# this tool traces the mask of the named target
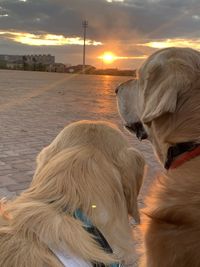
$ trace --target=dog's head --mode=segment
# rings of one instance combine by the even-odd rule
[[[137,138],[141,140],[142,140],[147,138],[147,134],[140,119],[140,109],[138,101],[138,82],[136,79],[132,79],[125,82],[121,84],[117,87],[115,91],[117,96],[117,101],[119,113],[124,123],[125,128],[130,132],[136,134]]]
[[[200,88],[199,78],[200,70],[200,53],[192,49],[186,48],[168,48],[159,51],[150,56],[140,69],[138,81],[139,85],[139,99],[141,106],[141,120],[158,155],[161,161],[165,163],[167,152],[169,147],[181,142],[196,141],[199,137],[199,112]]]
[[[192,49],[186,48],[167,48],[158,51],[150,56],[143,64],[138,73],[137,90],[138,90],[137,97],[132,97],[132,104],[138,103],[140,109],[139,118],[143,125],[148,135],[148,139],[152,142],[159,158],[163,163],[166,159],[166,155],[169,147],[176,143],[189,141],[198,139],[200,135],[199,130],[199,106],[200,97],[199,93],[200,53]],[[136,122],[134,113],[132,116],[132,123]]]
[[[66,197],[70,203],[69,206],[77,208],[81,205],[85,212],[90,214],[92,211],[92,206],[96,205],[98,211],[98,202],[99,207],[103,205],[105,210],[110,209],[111,214],[115,211],[119,214],[119,207],[123,208],[123,198],[126,203],[125,209],[137,220],[139,220],[137,205],[137,197],[142,182],[144,167],[144,161],[142,156],[137,150],[130,148],[123,134],[113,125],[106,122],[84,121],[79,121],[71,124],[62,130],[61,132],[49,146],[43,149],[37,158],[37,169],[33,181],[34,184],[45,184],[41,188],[45,186],[48,190],[47,184],[49,183],[49,193],[53,189],[55,198],[61,197],[61,192],[66,200]]]
[[[138,222],[139,216],[137,201],[137,196],[141,187],[144,169],[144,159],[138,151],[130,147],[127,141],[121,132],[113,125],[106,122],[84,121],[79,121],[71,124],[62,130],[61,132],[50,145],[42,150],[37,159],[37,169],[33,179],[29,193],[32,199],[35,197],[43,202],[52,203],[56,210],[63,210],[69,214],[73,214],[76,209],[81,209],[91,220],[102,232],[113,249],[114,253],[117,253],[120,258],[132,257],[133,244],[128,219],[128,213]]]

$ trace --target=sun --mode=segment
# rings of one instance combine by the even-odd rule
[[[109,64],[113,63],[116,59],[116,56],[111,52],[105,52],[102,56],[98,57],[103,60],[104,63]]]

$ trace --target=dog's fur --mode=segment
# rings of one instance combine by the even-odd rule
[[[168,148],[178,143],[192,141],[200,142],[200,53],[192,49],[186,48],[167,48],[159,51],[150,56],[140,69],[137,84],[138,95],[137,99],[133,99],[133,103],[138,102],[140,109],[139,116],[147,132],[157,154],[163,165],[166,160]],[[200,247],[200,176],[199,172],[200,160],[200,156],[192,159],[175,169],[170,170],[160,178],[158,178],[149,195],[146,202],[147,207],[144,211],[145,216],[142,223],[142,230],[144,234],[145,244],[145,258],[141,266],[154,267],[200,267],[199,251]]]
[[[37,158],[37,168],[30,187],[14,200],[6,203],[1,202],[0,233],[0,267],[59,267],[63,266],[51,250],[63,251],[81,258],[87,261],[108,263],[114,260],[120,261],[132,258],[133,248],[131,230],[128,220],[128,214],[139,220],[137,204],[137,196],[141,186],[144,168],[144,160],[140,153],[129,146],[126,140],[118,129],[111,123],[90,121],[81,121],[69,125],[59,134],[49,146],[43,149]],[[73,217],[75,209],[80,209],[91,219],[93,223],[103,234],[114,251],[113,257],[102,250],[83,227],[81,222]]]
[[[117,98],[118,101],[117,102],[119,112],[124,123],[129,125],[134,122],[136,122],[140,120],[139,115],[139,109],[137,101],[138,97],[138,93],[137,80],[135,79],[131,79],[121,84],[116,88]]]

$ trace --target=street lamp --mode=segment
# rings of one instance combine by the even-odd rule
[[[86,30],[88,26],[88,21],[84,20],[82,23],[82,24],[84,31],[84,37],[83,52],[83,67],[82,65],[83,69],[82,67],[82,72],[85,73],[85,59],[86,45]]]

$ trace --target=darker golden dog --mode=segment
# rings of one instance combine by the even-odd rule
[[[142,266],[149,267],[200,267],[199,251],[200,247],[200,176],[199,172],[200,168],[200,124],[200,52],[187,48],[168,48],[159,51],[150,56],[139,70],[138,78],[130,90],[137,90],[136,97],[132,98],[132,105],[137,106],[136,114],[132,114],[132,121],[127,122],[133,124],[137,122],[142,123],[143,128],[152,144],[160,161],[166,169],[166,174],[157,179],[146,201],[147,207],[144,211],[144,216],[142,224],[142,230],[144,234],[144,238],[145,256],[143,260]],[[125,84],[122,84],[117,93],[120,104],[119,107],[125,103]],[[126,122],[127,113],[133,108],[128,106],[120,109],[121,115]],[[137,121],[133,118],[137,117]]]

